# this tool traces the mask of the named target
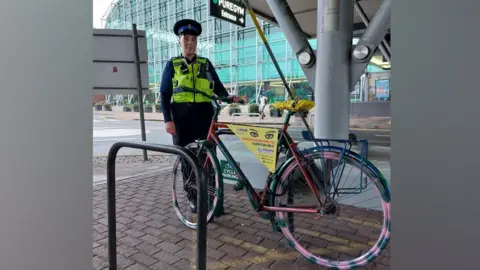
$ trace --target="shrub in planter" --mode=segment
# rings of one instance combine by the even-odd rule
[[[148,113],[152,113],[153,111],[153,105],[145,105],[144,110],[144,112]]]
[[[112,111],[112,107],[111,104],[106,103],[106,104],[103,105],[103,110],[106,111]]]
[[[159,104],[154,104],[153,106],[155,110],[155,112],[161,113],[162,111],[161,105]]]
[[[283,113],[283,111],[278,109],[279,108],[274,108],[271,104],[269,107],[269,112],[271,117],[281,117]]]
[[[306,112],[300,113],[301,112],[296,112],[294,116],[297,117],[301,117],[303,113],[303,115],[306,119],[307,117],[309,112],[307,110]]]
[[[248,112],[251,113],[259,113],[259,105],[257,104],[250,104],[248,108]]]
[[[101,101],[100,103],[96,103],[95,106],[95,110],[98,111],[102,111],[103,107],[103,103]]]
[[[229,108],[229,114],[230,116],[234,114],[235,113],[241,113],[241,110],[237,104],[231,104]]]
[[[139,104],[133,104],[132,107],[133,111],[135,112],[139,112]]]
[[[129,105],[124,105],[123,107],[123,111],[126,112],[132,112],[132,107]]]

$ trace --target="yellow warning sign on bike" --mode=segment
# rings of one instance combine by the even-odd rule
[[[255,154],[258,159],[263,163],[270,172],[274,172],[276,168],[277,142],[278,144],[278,129],[274,128],[269,128],[253,126],[239,125],[228,125],[229,129],[231,129],[236,136],[244,143],[251,152]]]

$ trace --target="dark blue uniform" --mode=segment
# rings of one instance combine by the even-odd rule
[[[161,105],[163,108],[164,122],[174,121],[176,135],[173,136],[173,144],[184,147],[198,139],[206,139],[210,126],[214,111],[213,112],[213,105],[209,102],[193,103],[171,103],[173,92],[173,85],[172,81],[174,74],[174,69],[171,59],[166,65],[162,77],[162,81],[160,89],[161,99]],[[201,24],[193,20],[185,19],[177,22],[174,26],[173,31],[179,37],[185,34],[199,36],[202,32],[202,28]],[[182,172],[184,184],[184,188],[187,194],[187,198],[192,212],[196,212],[196,190],[189,185],[185,185],[185,180],[189,178],[190,174],[189,166],[182,159]],[[211,62],[207,61],[209,71],[215,87],[213,91],[217,96],[228,96],[228,92],[220,81]],[[184,58],[188,65],[196,62],[196,56],[190,61]],[[203,160],[204,156],[200,155],[200,160]]]
[[[161,105],[163,109],[164,122],[174,121],[176,130],[176,134],[173,138],[173,142],[175,145],[184,146],[198,139],[206,139],[214,111],[211,103],[170,103],[173,93],[172,79],[174,74],[174,71],[171,59],[167,63],[162,76],[162,80],[160,88],[161,100]],[[228,96],[229,94],[221,82],[211,62],[207,60],[210,72],[215,83],[214,93],[219,96]],[[185,59],[189,65],[190,64],[195,61],[195,57],[192,61]]]

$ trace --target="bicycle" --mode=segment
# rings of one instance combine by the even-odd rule
[[[279,165],[269,174],[263,191],[257,192],[220,139],[218,135],[227,134],[234,135],[228,124],[218,122],[218,116],[221,108],[217,101],[232,102],[230,98],[222,98],[214,95],[210,96],[193,89],[182,89],[188,91],[203,95],[212,99],[215,111],[208,138],[186,146],[203,157],[204,167],[209,171],[214,170],[211,179],[216,183],[208,188],[209,195],[214,197],[208,201],[212,204],[207,217],[207,222],[211,222],[215,214],[223,204],[223,181],[221,169],[216,153],[215,146],[219,148],[232,168],[236,171],[247,192],[250,203],[254,209],[262,218],[270,220],[274,231],[281,231],[290,246],[294,248],[304,257],[312,263],[334,269],[351,269],[365,265],[375,260],[386,248],[390,240],[391,223],[390,218],[390,206],[391,194],[389,185],[382,173],[366,158],[368,146],[367,141],[335,140],[323,140],[313,138],[311,132],[303,133],[305,139],[317,145],[301,151],[288,132],[289,120],[295,113],[305,111],[300,109],[300,101],[291,101],[277,104],[277,107],[288,110],[281,128],[277,129],[278,133],[277,150],[275,160],[278,161],[279,153],[284,153],[287,157],[286,161]],[[353,255],[354,259],[344,260],[307,241],[316,236],[328,240],[323,231],[319,233],[308,229],[317,227],[309,220],[300,218],[300,227],[295,228],[293,213],[312,214],[314,220],[325,219],[338,216],[344,208],[346,213],[358,211],[375,217],[381,212],[373,210],[363,210],[347,204],[340,204],[336,196],[341,194],[354,195],[366,189],[369,183],[373,186],[380,196],[380,208],[385,217],[376,219],[378,223],[373,228],[379,229],[380,233],[377,240],[368,242],[372,247],[356,245],[368,251],[362,255]],[[335,176],[342,175],[346,164],[360,169],[360,188],[339,187],[341,181],[335,181]],[[301,180],[306,181],[308,189],[313,192],[313,200],[318,206],[306,205],[293,205],[296,193],[294,189]],[[297,233],[304,238],[311,250],[306,250],[295,237]],[[196,228],[196,222],[186,222],[184,217],[175,209],[182,222],[190,228]],[[363,146],[359,154],[350,149],[354,144]],[[281,203],[278,198],[287,194],[287,203]],[[178,207],[175,190],[173,191],[174,207]],[[341,241],[330,237],[329,240],[350,244],[349,240]],[[345,222],[353,222],[354,218],[344,218]],[[309,200],[308,196],[302,196],[300,200]],[[332,143],[344,144],[344,147],[336,146]],[[318,166],[314,163],[318,159],[322,160]],[[366,226],[368,221],[363,221],[359,223]],[[339,224],[331,223],[334,229]],[[190,184],[195,184],[193,179]],[[179,164],[178,159],[175,168]],[[318,229],[322,230],[322,224]],[[311,103],[307,107],[311,108]],[[340,250],[346,250],[336,247]]]

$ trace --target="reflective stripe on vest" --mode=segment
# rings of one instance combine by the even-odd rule
[[[192,65],[188,65],[184,59],[180,57],[171,59],[174,69],[174,76],[172,80],[174,90],[175,88],[193,88],[203,92],[209,95],[212,95],[214,87],[214,82],[210,79],[210,75],[208,69],[207,59],[199,57],[197,59]],[[172,97],[172,103],[182,103],[189,102],[194,103],[211,102],[211,100],[203,95],[186,92],[181,92],[179,93],[174,93]]]

